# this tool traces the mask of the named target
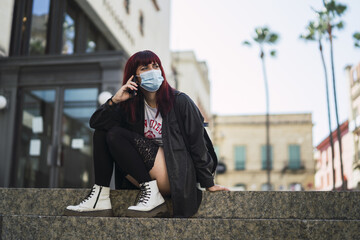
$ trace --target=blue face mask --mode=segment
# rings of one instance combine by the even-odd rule
[[[164,79],[161,74],[161,70],[151,70],[140,74],[141,82],[140,86],[144,89],[150,92],[156,92],[160,87]]]

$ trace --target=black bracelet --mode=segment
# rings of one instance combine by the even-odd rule
[[[113,96],[109,99],[112,103],[112,104],[116,105],[116,103],[112,100]]]

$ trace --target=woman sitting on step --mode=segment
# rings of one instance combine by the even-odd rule
[[[112,208],[109,196],[109,189],[114,163],[131,183],[140,188],[140,192],[137,204],[128,208],[125,215],[137,217],[149,217],[162,216],[167,210],[163,196],[171,196],[173,207],[173,213],[175,217],[190,217],[196,213],[201,201],[201,192],[197,187],[197,182],[209,191],[229,190],[227,188],[214,184],[212,171],[214,162],[207,152],[204,137],[203,119],[197,107],[187,95],[176,91],[168,83],[159,57],[151,51],[140,51],[130,57],[125,66],[122,86],[113,97],[97,109],[90,119],[90,126],[95,129],[93,138],[95,179],[95,184],[87,197],[79,204],[75,206],[68,206],[65,211],[65,215],[106,216],[112,216]],[[177,119],[174,107],[181,113],[181,120]],[[184,137],[179,125],[183,125]]]

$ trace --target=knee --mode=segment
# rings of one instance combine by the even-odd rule
[[[95,130],[93,136],[94,142],[103,141],[106,139],[107,132],[102,130]]]
[[[106,136],[106,141],[109,146],[113,146],[115,142],[116,143],[120,143],[118,142],[122,140],[120,139],[123,138],[125,133],[125,129],[124,129],[120,127],[114,127],[107,131]]]

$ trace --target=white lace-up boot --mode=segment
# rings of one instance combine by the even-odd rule
[[[167,209],[166,204],[164,199],[159,191],[156,180],[152,180],[154,181],[147,182],[140,184],[140,193],[137,204],[134,206],[130,206],[126,212],[126,216],[131,217],[153,217],[162,216],[167,213]]]
[[[112,208],[110,200],[110,188],[101,186],[95,184],[88,195],[80,204],[73,206],[68,206],[65,210],[65,215],[70,216],[99,216],[104,217],[113,216]]]

